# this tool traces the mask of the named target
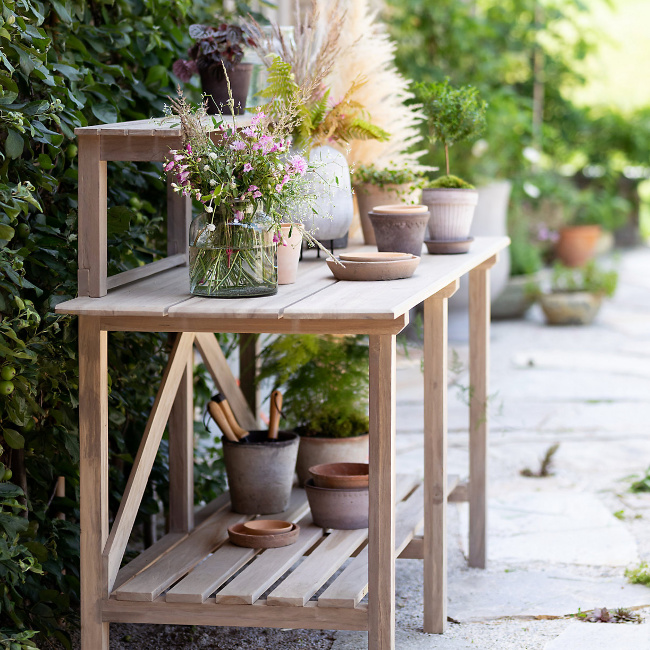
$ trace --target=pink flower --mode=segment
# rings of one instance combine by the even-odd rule
[[[281,234],[280,234],[276,232],[273,236],[273,243],[277,243],[281,241],[282,239]]]
[[[174,167],[174,160],[170,161],[164,166],[164,171],[168,172],[169,171]]]
[[[258,125],[260,121],[266,117],[265,113],[261,110],[260,109],[253,117],[251,121],[251,124],[253,127]]]
[[[187,152],[190,154],[192,154],[192,148],[190,144],[188,143],[186,146]]]
[[[234,220],[237,221],[241,221],[244,215],[242,211],[241,210],[237,210],[234,214]]]
[[[303,157],[298,155],[293,155],[289,160],[289,170],[291,173],[298,174],[302,176],[306,173],[307,169],[307,162]]]
[[[252,170],[253,169],[251,164],[250,163],[246,163],[244,166],[243,170],[244,172],[248,172]]]
[[[253,198],[257,199],[262,197],[262,193],[258,190],[253,194]]]
[[[253,185],[252,185],[248,188],[247,192],[251,193],[259,189],[257,186]]]
[[[230,146],[231,149],[237,151],[245,150],[247,145],[243,142],[238,140],[238,141],[233,142]]]
[[[244,129],[243,128],[242,133],[246,136],[251,138],[256,137],[256,132],[254,128],[252,127],[248,127]]]
[[[177,154],[175,155],[174,156],[174,161],[179,161],[184,159],[186,157],[182,154]]]
[[[283,189],[283,185],[281,184],[276,184],[275,188],[277,192],[281,192]]]

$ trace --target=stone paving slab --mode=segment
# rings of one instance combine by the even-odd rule
[[[523,492],[505,495],[489,500],[488,511],[488,555],[491,561],[525,563],[530,561],[582,565],[598,565],[616,567],[625,567],[638,561],[636,542],[623,523],[614,517],[594,494],[563,491],[552,492],[545,490],[538,492]],[[468,530],[468,504],[460,504],[462,525],[460,530]]]
[[[581,622],[572,622],[564,632],[545,646],[543,650],[648,650],[650,646],[650,624],[593,624]]]

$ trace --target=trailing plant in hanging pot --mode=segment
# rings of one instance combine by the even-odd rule
[[[423,203],[428,206],[431,213],[429,232],[431,239],[441,241],[464,239],[468,238],[475,207],[478,201],[478,193],[473,186],[462,179],[450,174],[450,148],[456,143],[477,138],[484,130],[487,105],[480,97],[476,88],[469,86],[455,88],[451,86],[447,77],[443,82],[433,83],[419,83],[415,85],[417,95],[427,119],[430,144],[438,142],[443,145],[445,153],[446,175],[437,179],[423,190]]]
[[[222,116],[212,118],[210,127],[204,107],[194,108],[182,96],[172,102],[172,109],[180,120],[183,144],[182,150],[171,150],[163,170],[175,177],[172,187],[174,191],[193,198],[203,205],[203,212],[192,221],[189,234],[190,254],[189,264],[190,290],[194,295],[217,297],[243,297],[275,294],[277,289],[276,246],[281,237],[281,224],[296,206],[309,205],[309,195],[305,196],[307,164],[303,156],[288,153],[286,122],[277,120],[272,124],[262,110],[256,113],[246,128],[238,129],[235,120],[227,124]],[[216,129],[221,137],[212,140],[209,132]],[[301,224],[294,224],[295,229],[303,231]]]
[[[243,114],[246,108],[246,100],[249,90],[253,64],[242,62],[246,47],[253,47],[255,43],[245,27],[222,22],[217,26],[194,24],[189,27],[189,36],[196,41],[188,51],[188,59],[179,59],[172,65],[172,71],[182,81],[187,83],[195,73],[200,75],[203,91],[208,101],[207,114],[217,114],[228,109],[234,114]],[[228,82],[225,75],[228,74],[234,100],[233,107],[229,106]]]

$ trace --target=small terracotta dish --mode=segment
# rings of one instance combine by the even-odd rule
[[[328,267],[336,279],[350,281],[381,281],[402,279],[411,277],[415,271],[420,261],[419,257],[411,254],[408,258],[395,260],[371,262],[362,262],[344,261],[342,265],[337,263],[331,258],[327,260]]]
[[[341,261],[362,262],[371,262],[386,261],[410,259],[412,257],[409,253],[393,252],[359,252],[357,253],[341,253],[339,257]]]
[[[443,255],[467,253],[474,239],[472,236],[464,239],[452,240],[425,240],[424,242],[430,254],[438,254]]]
[[[400,213],[416,214],[428,212],[429,208],[425,205],[394,204],[386,205],[376,206],[372,208],[372,211],[378,214],[393,214]]]
[[[260,519],[249,521],[244,523],[244,529],[247,534],[258,535],[274,535],[288,532],[293,528],[293,523],[280,520],[272,520]]]
[[[260,549],[273,548],[288,546],[296,542],[299,536],[300,528],[297,524],[292,524],[290,531],[276,534],[248,534],[245,528],[246,523],[239,523],[233,525],[228,528],[228,535],[231,542],[237,546]]]
[[[338,462],[317,465],[309,468],[316,487],[335,489],[360,488],[367,488],[369,476],[369,463]]]

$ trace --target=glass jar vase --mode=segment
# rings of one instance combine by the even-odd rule
[[[190,225],[189,236],[189,257],[190,291],[195,296],[234,298],[272,295],[277,293],[277,266],[276,257],[277,247],[266,215],[253,203],[235,202],[217,206],[212,213],[205,212],[197,216]]]

